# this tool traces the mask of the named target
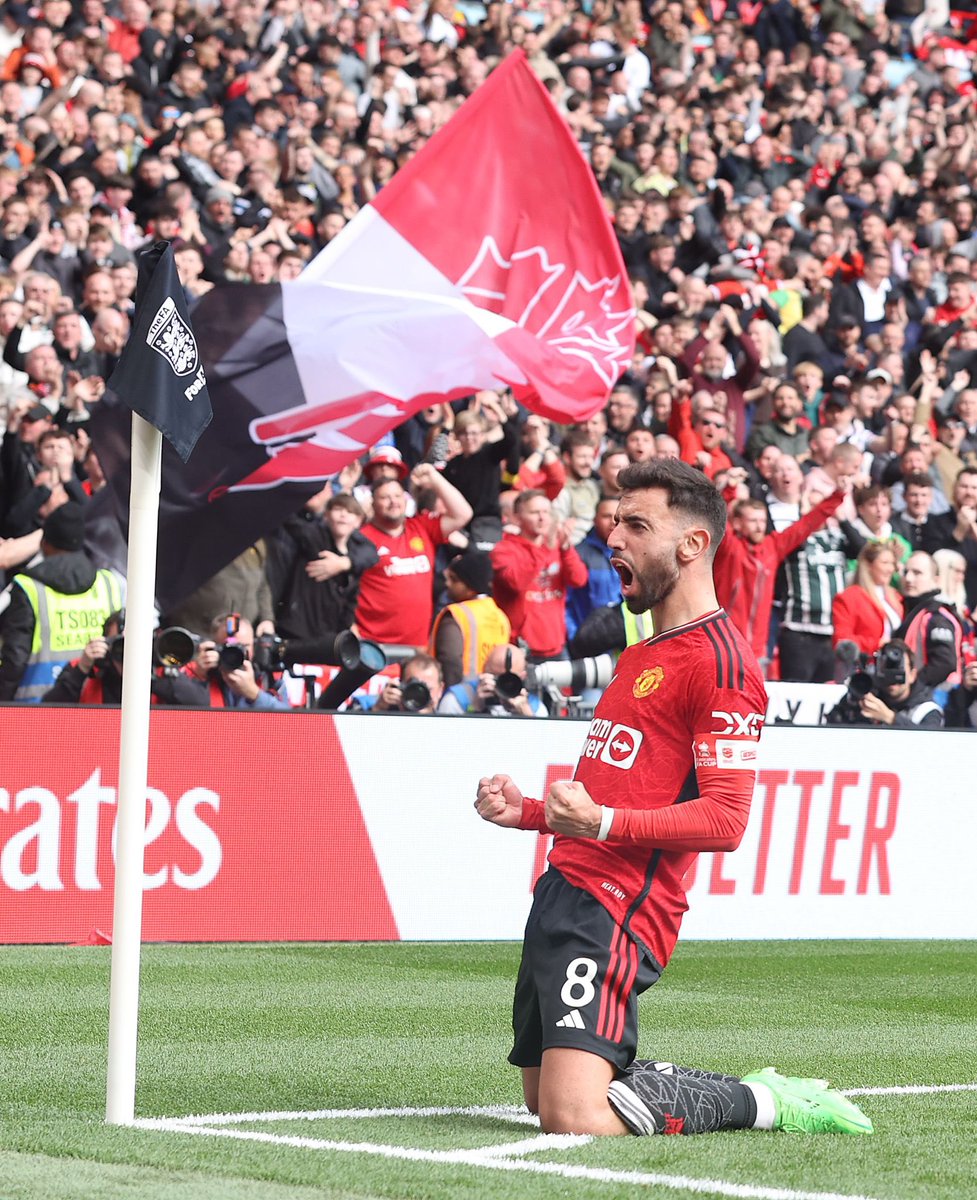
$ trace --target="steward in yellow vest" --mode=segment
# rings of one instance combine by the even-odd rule
[[[450,603],[437,615],[432,628],[429,653],[441,663],[445,686],[450,687],[465,679],[482,673],[487,656],[493,646],[508,644],[512,630],[509,620],[492,598],[492,568],[490,555],[479,551],[469,550],[452,559],[443,572]]]
[[[109,615],[122,608],[124,588],[119,579],[110,570],[96,569],[84,551],[84,511],[78,503],[70,502],[53,511],[44,522],[41,545],[44,560],[14,576],[4,597],[7,602],[0,616],[0,699],[37,703],[52,686],[62,668],[78,656],[92,639],[99,635]]]
[[[653,618],[650,611],[640,614],[633,614],[622,600],[620,604],[603,606],[591,611],[568,646],[570,657],[576,659],[610,653],[617,655],[627,647],[654,636]]]

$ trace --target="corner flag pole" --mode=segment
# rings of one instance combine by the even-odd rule
[[[134,1119],[140,971],[150,703],[155,594],[157,530],[161,481],[161,433],[134,411],[132,415],[132,468],[127,569],[127,586],[120,739],[116,860],[110,994],[106,1122],[125,1125]]]
[[[134,1119],[151,687],[158,528],[162,474],[162,435],[185,463],[213,415],[204,371],[170,242],[160,241],[137,252],[138,278],[131,332],[107,388],[132,411],[131,472],[127,568],[128,583],[123,668],[111,972],[106,1122],[126,1125]]]

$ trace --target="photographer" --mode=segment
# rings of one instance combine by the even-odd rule
[[[254,629],[250,621],[234,613],[218,616],[211,624],[212,640],[201,641],[193,659],[187,668],[187,674],[207,685],[210,708],[224,707],[263,710],[290,711],[291,707],[282,684],[271,691],[267,685],[274,681],[265,679],[256,673],[253,662],[254,644]],[[174,695],[167,703],[181,704],[187,702]]]
[[[496,645],[489,651],[483,672],[447,689],[438,708],[439,715],[461,715],[479,713],[494,716],[506,716],[547,717],[547,710],[538,696],[527,691],[525,684],[528,673],[526,652],[518,646]]]
[[[827,716],[828,724],[865,725],[883,725],[901,729],[942,728],[944,723],[943,713],[932,697],[932,690],[920,680],[912,651],[905,642],[895,639],[885,644],[864,670],[855,672],[849,682],[849,692]]]
[[[400,680],[390,680],[385,686],[381,694],[372,702],[366,697],[359,701],[359,708],[373,712],[406,712],[430,715],[435,712],[444,690],[441,668],[437,660],[425,653],[418,653],[402,664]]]
[[[101,635],[90,640],[79,657],[61,670],[54,684],[41,698],[42,703],[67,704],[121,704],[122,689],[124,609],[110,614],[104,624]],[[151,680],[152,702],[185,706],[207,706],[207,691],[200,683],[184,674],[160,676],[154,674]]]
[[[104,623],[101,636],[90,639],[79,658],[63,667],[53,686],[41,696],[41,703],[84,704],[121,704],[122,678],[122,631],[124,616],[122,610],[111,613]]]

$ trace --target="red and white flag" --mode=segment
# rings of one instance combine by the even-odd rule
[[[271,285],[224,285],[207,292],[193,309],[194,328],[213,406],[213,419],[190,463],[165,462],[160,505],[157,597],[165,610],[296,510],[331,476],[418,410],[482,390],[509,388],[524,405],[564,424],[585,419],[599,409],[633,356],[634,320],[625,268],[592,172],[545,90],[518,51],[499,67],[459,111],[294,281]],[[110,390],[92,413],[92,437],[111,483],[90,505],[90,548],[101,563],[124,565],[129,453],[128,412]]]
[[[270,487],[285,479],[322,478],[339,469],[420,408],[481,390],[508,387],[524,405],[563,424],[586,419],[605,403],[611,387],[629,365],[634,345],[634,318],[626,270],[596,183],[570,131],[519,51],[504,62],[435,137],[321,253],[296,281],[281,285],[284,322],[303,393],[302,403],[251,422],[252,439],[268,450],[268,462],[235,486]]]

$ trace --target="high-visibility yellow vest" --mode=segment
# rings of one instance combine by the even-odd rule
[[[13,581],[19,585],[28,598],[34,613],[34,627],[31,653],[14,699],[20,702],[37,703],[53,684],[62,668],[75,658],[93,638],[101,636],[104,623],[110,614],[118,610],[122,603],[122,588],[116,577],[107,569],[100,569],[91,588],[87,592],[76,594],[61,593],[26,575],[16,575]]]
[[[481,674],[488,654],[494,646],[508,643],[512,634],[509,620],[491,597],[484,596],[448,605],[438,614],[431,632],[429,652],[433,655],[439,625],[445,614],[451,614],[461,631],[463,638],[463,679]]]
[[[650,611],[640,614],[634,614],[623,601],[621,607],[624,619],[626,635],[626,645],[630,646],[654,636],[654,625],[652,615]]]

